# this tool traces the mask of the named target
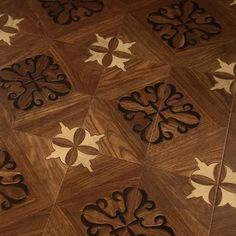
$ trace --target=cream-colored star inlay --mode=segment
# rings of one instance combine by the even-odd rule
[[[198,170],[194,171],[190,177],[191,184],[194,188],[193,192],[186,198],[197,198],[202,197],[204,201],[211,205],[215,204],[218,206],[224,206],[228,204],[236,208],[236,172],[233,172],[229,167],[224,165],[221,167],[220,163],[215,163],[208,165],[196,158],[196,161],[198,165]],[[221,173],[220,181],[217,186],[218,175]],[[218,196],[215,203],[216,191]]]
[[[109,68],[114,67],[116,66],[124,71],[126,71],[125,64],[127,62],[131,59],[132,53],[129,48],[136,43],[135,42],[129,43],[125,43],[121,40],[115,37],[106,38],[102,37],[97,34],[96,33],[97,41],[90,46],[89,50],[91,55],[85,62],[93,61],[97,61],[99,64]]]
[[[232,86],[235,81],[236,77],[235,73],[235,69],[236,63],[234,63],[228,64],[218,59],[220,66],[221,67],[214,72],[216,73],[213,73],[213,77],[216,82],[215,85],[210,89],[213,90],[217,90],[224,89],[227,93],[232,94]]]
[[[96,158],[99,154],[99,147],[97,143],[104,135],[91,135],[88,131],[84,129],[79,127],[71,129],[67,128],[63,123],[60,123],[61,127],[61,133],[55,136],[52,141],[52,145],[54,149],[50,156],[46,157],[46,159],[56,158],[60,158],[61,161],[65,164],[73,166],[77,166],[81,164],[85,167],[90,171],[93,171],[91,167],[91,160]]]
[[[5,42],[9,45],[11,45],[11,38],[17,34],[19,30],[18,24],[23,20],[25,19],[21,18],[23,19],[13,19],[10,15],[0,14],[0,41],[4,41]]]

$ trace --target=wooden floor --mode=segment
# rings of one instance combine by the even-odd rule
[[[0,0],[0,7],[0,236],[236,236],[236,19],[236,0]]]

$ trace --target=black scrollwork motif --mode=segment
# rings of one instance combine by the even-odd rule
[[[93,14],[98,13],[102,11],[104,7],[104,4],[102,0],[49,0],[39,0],[41,3],[43,8],[47,9],[48,15],[52,18],[54,22],[63,25],[67,25],[73,22],[77,22],[80,21],[82,15],[86,17],[91,17]]]
[[[187,0],[183,0],[178,3],[170,5],[170,6],[165,8],[161,8],[156,11],[149,14],[148,19],[148,23],[151,24],[154,30],[162,32],[161,37],[164,40],[168,42],[170,47],[178,49],[183,48],[194,45],[201,40],[207,40],[221,32],[221,26],[217,23],[215,18],[208,15],[207,14],[205,9],[200,7],[195,1]]]
[[[193,129],[199,125],[201,116],[198,112],[194,111],[193,105],[189,103],[185,103],[183,94],[176,91],[175,85],[164,83],[165,82],[160,82],[152,86],[148,86],[144,88],[144,92],[143,96],[140,92],[133,92],[128,96],[122,97],[119,103],[118,108],[124,115],[124,119],[134,122],[133,129],[136,133],[139,133],[142,140],[154,144],[160,143],[164,140],[170,140],[174,137],[173,129],[182,134],[187,132],[189,129]],[[153,132],[152,139],[147,136],[151,129],[155,129],[155,132]],[[145,122],[139,123],[141,118]]]
[[[28,187],[23,183],[24,181],[24,177],[20,174],[14,171],[16,167],[16,164],[14,160],[13,160],[8,152],[0,150],[0,197],[1,207],[3,210],[7,210],[13,207],[14,204],[19,204],[23,202],[24,202],[29,192]]]
[[[49,56],[39,55],[33,58],[28,58],[23,62],[19,64],[14,64],[10,67],[2,69],[0,72],[0,86],[5,89],[9,90],[8,99],[13,101],[14,106],[19,109],[26,110],[30,109],[35,106],[42,106],[46,100],[54,101],[58,99],[59,96],[63,96],[69,93],[71,86],[67,79],[66,75],[62,72],[58,64],[55,64],[53,58]]]
[[[147,236],[151,233],[157,235],[160,233],[163,235],[174,236],[174,230],[168,225],[166,217],[162,215],[155,212],[156,208],[156,205],[154,201],[148,199],[148,195],[144,190],[140,189],[136,189],[132,187],[128,187],[122,192],[119,191],[113,192],[110,199],[98,199],[95,204],[88,205],[84,208],[81,216],[81,220],[83,224],[87,227],[87,232],[88,236],[102,236],[106,235],[115,236],[125,235],[134,236]],[[150,222],[147,222],[149,218]]]

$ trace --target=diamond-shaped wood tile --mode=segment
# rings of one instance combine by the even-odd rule
[[[0,5],[0,212],[0,236],[7,236],[152,236],[236,236],[236,163],[235,159],[236,97],[236,3],[232,0],[135,0],[1,0]]]

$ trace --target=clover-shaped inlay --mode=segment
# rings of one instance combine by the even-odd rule
[[[198,170],[195,170],[190,177],[191,184],[194,188],[193,192],[186,198],[195,198],[202,197],[207,203],[212,205],[216,204],[216,206],[224,206],[228,204],[236,208],[236,172],[233,172],[228,166],[222,165],[222,167],[220,163],[213,163],[208,165],[198,159],[196,159],[198,166]],[[218,176],[221,172],[221,176],[218,183]],[[217,197],[215,202],[216,191],[217,193]]]
[[[135,42],[128,43],[124,43],[122,40],[115,37],[104,38],[96,34],[97,40],[98,41],[94,43],[90,46],[89,50],[91,54],[91,55],[85,62],[93,61],[97,61],[102,66],[110,68],[115,66],[123,70],[124,71],[126,71],[125,64],[127,62],[131,59],[132,53],[130,49]]]
[[[99,154],[99,147],[97,143],[104,135],[92,135],[86,130],[82,128],[78,127],[71,129],[67,128],[63,123],[60,123],[61,127],[61,133],[55,136],[52,140],[52,144],[54,151],[46,159],[56,158],[60,158],[60,159],[64,164],[73,166],[77,166],[81,164],[85,167],[90,171],[93,171],[91,167],[91,160],[96,158]]]

